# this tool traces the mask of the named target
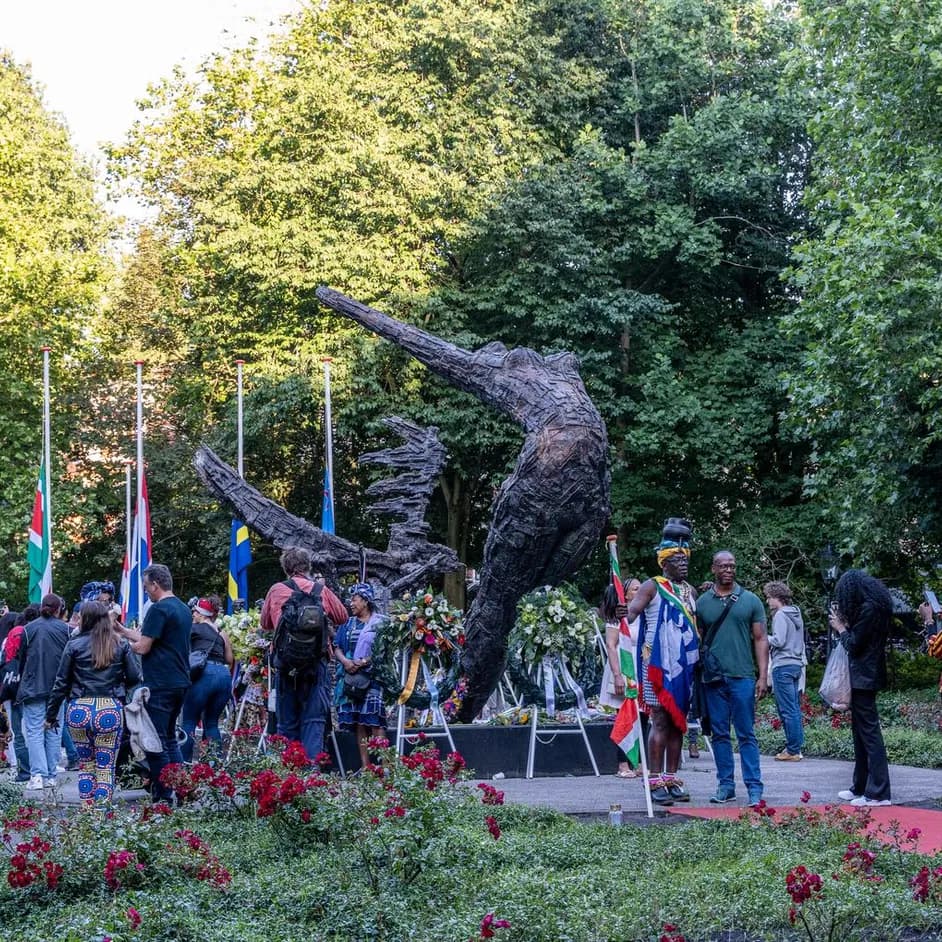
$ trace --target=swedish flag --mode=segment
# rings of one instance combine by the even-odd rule
[[[248,585],[247,570],[252,560],[248,529],[246,524],[238,520],[233,519],[231,527],[228,585],[227,613],[232,614],[236,600],[242,600],[247,606],[248,602]]]

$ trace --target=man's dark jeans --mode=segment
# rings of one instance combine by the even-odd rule
[[[177,722],[188,688],[162,689],[150,689],[150,697],[147,703],[147,712],[163,745],[163,751],[159,753],[147,753],[147,760],[150,771],[152,795],[155,801],[169,801],[172,797],[172,789],[166,787],[160,781],[160,774],[167,764],[184,762],[176,734]]]
[[[309,759],[313,761],[323,749],[325,730],[331,707],[331,692],[328,681],[327,664],[320,662],[316,683],[302,681],[298,683],[281,672],[277,675],[277,698],[276,703],[277,733],[291,740],[301,742]]]

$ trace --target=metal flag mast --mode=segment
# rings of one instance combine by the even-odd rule
[[[133,524],[133,507],[132,484],[132,461],[128,458],[125,462],[125,492],[126,514],[126,558],[129,572],[132,558]],[[129,599],[124,598],[123,602],[126,606]]]
[[[237,468],[240,478],[244,478],[243,443],[243,368],[245,361],[241,359],[235,360],[237,375]]]
[[[43,414],[43,457],[45,484],[45,524],[48,542],[49,591],[52,591],[53,526],[52,520],[51,477],[51,420],[50,397],[50,355],[51,347],[45,345],[42,349],[43,357],[43,391],[44,395]]]
[[[140,544],[144,531],[145,521],[141,519],[143,496],[144,466],[143,447],[143,383],[142,379],[143,361],[138,359],[135,363],[136,371],[136,466],[137,473],[136,486],[136,510],[139,525],[138,534],[138,543]],[[139,624],[143,621],[143,567],[138,545],[135,552],[138,562],[136,569],[136,594],[138,602],[138,611],[137,615]]]
[[[639,711],[635,721],[638,736],[639,754],[647,813],[649,819],[654,817],[646,755],[647,747],[643,732],[643,728]],[[624,587],[620,575],[620,568],[618,560],[617,536],[611,534],[606,540],[609,552],[611,579],[615,589],[617,598],[620,605],[625,605]],[[623,634],[630,636],[628,619],[623,616],[620,620],[619,631]],[[640,678],[635,678],[635,683],[640,689]],[[637,664],[637,658],[632,654],[635,664]]]
[[[332,421],[331,400],[331,377],[330,366],[333,359],[325,356],[321,359],[324,367],[325,397],[325,430],[326,452],[327,498],[329,504],[330,520],[335,522],[333,465]]]

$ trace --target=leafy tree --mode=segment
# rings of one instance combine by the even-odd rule
[[[938,556],[942,542],[942,505],[938,483],[942,467],[940,296],[942,154],[937,141],[942,108],[937,91],[942,77],[942,3],[857,1],[835,4],[807,0],[803,5],[807,65],[802,74],[814,103],[811,131],[815,147],[812,184],[806,196],[815,231],[796,249],[793,282],[802,302],[787,322],[790,339],[801,348],[801,360],[789,372],[790,420],[796,434],[813,442],[814,456],[806,486],[816,502],[828,510],[845,549],[855,552],[858,560],[889,574],[914,558]]]
[[[94,196],[92,175],[73,150],[62,122],[47,110],[28,70],[18,65],[7,53],[0,52],[0,291],[0,328],[4,337],[0,359],[0,399],[5,404],[0,420],[0,493],[0,586],[16,605],[25,599],[27,578],[25,542],[41,455],[42,431],[41,345],[51,346],[52,431],[55,543],[57,551],[65,550],[71,542],[82,539],[87,504],[85,472],[62,459],[84,417],[71,409],[73,391],[82,383],[77,352],[111,274],[105,251],[108,232],[105,217]]]
[[[521,0],[388,3],[340,1],[299,13],[281,37],[208,62],[196,82],[175,76],[155,89],[126,145],[114,150],[114,170],[157,204],[163,275],[184,318],[165,383],[173,432],[181,442],[224,417],[225,382],[209,395],[206,373],[227,377],[232,356],[245,354],[260,385],[302,374],[316,389],[319,354],[336,354],[337,496],[349,531],[368,533],[376,522],[362,519],[362,492],[370,476],[353,465],[354,455],[377,445],[379,416],[398,411],[439,426],[451,455],[435,525],[469,562],[479,560],[493,487],[514,460],[519,434],[388,347],[320,311],[312,302],[312,288],[326,282],[469,346],[495,339],[545,350],[574,349],[582,357],[586,382],[607,417],[613,449],[615,516],[633,567],[646,566],[659,519],[675,510],[693,515],[704,538],[727,532],[766,503],[792,505],[800,501],[801,446],[781,443],[776,416],[785,403],[777,375],[790,356],[778,339],[778,318],[793,302],[779,280],[791,232],[804,221],[797,199],[806,153],[802,99],[778,84],[795,25],[783,9],[754,0],[648,0],[644,2]],[[310,465],[297,453],[277,467],[260,453],[247,459],[252,479],[308,517],[318,517],[321,456],[308,411]],[[303,468],[308,486],[291,489]]]

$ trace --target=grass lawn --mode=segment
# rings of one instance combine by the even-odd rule
[[[734,929],[738,940],[804,938],[845,940],[935,938],[942,929],[942,859],[914,856],[904,834],[890,848],[857,840],[858,820],[837,809],[824,818],[802,807],[786,821],[748,813],[742,820],[620,827],[580,824],[557,814],[504,805],[494,788],[470,789],[462,783],[460,765],[426,751],[402,761],[386,750],[380,764],[358,778],[346,781],[296,766],[287,749],[282,758],[271,756],[220,771],[197,765],[181,780],[192,801],[180,809],[25,810],[9,792],[3,793],[9,875],[0,892],[0,917],[11,938],[68,942],[296,940],[400,940],[454,942],[492,938],[513,942],[600,942],[604,940],[708,940]]]

